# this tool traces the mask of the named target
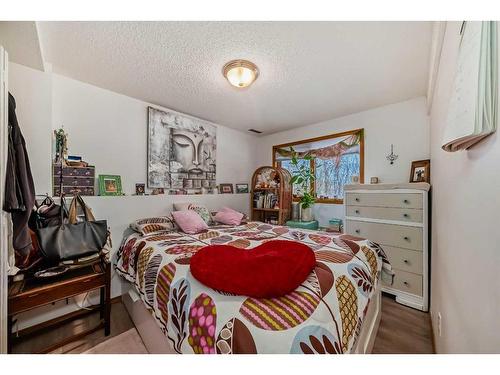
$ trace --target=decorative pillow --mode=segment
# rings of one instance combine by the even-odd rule
[[[207,224],[198,213],[193,210],[186,210],[184,211],[173,211],[172,215],[176,223],[180,228],[184,232],[188,234],[197,234],[209,228]]]
[[[221,291],[258,298],[266,298],[282,296],[294,290],[304,282],[316,265],[315,255],[311,248],[303,243],[281,240],[273,240],[262,244],[250,250],[242,249],[227,245],[210,245],[203,248],[193,255],[190,262],[190,271],[197,280],[209,287]]]
[[[217,221],[215,217],[219,212],[228,211],[234,212],[238,213],[242,215],[242,219],[240,220],[240,224],[243,224],[248,222],[248,216],[244,213],[233,209],[228,207],[224,207],[218,211],[214,212],[211,212],[212,221],[214,222],[218,222]]]
[[[228,225],[240,225],[242,220],[244,216],[243,214],[234,210],[230,209],[224,210],[224,209],[220,211],[214,216],[214,220],[217,222]]]
[[[175,211],[181,211],[192,210],[199,214],[200,217],[205,221],[207,225],[209,225],[213,224],[212,221],[212,216],[211,216],[209,211],[205,206],[193,203],[174,203],[173,206]]]
[[[168,231],[175,230],[175,223],[171,217],[162,216],[160,217],[155,217],[139,219],[135,221],[130,224],[130,228],[135,231],[144,235],[159,231]]]

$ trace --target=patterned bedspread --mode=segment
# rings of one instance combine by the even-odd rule
[[[134,284],[141,297],[176,352],[183,353],[349,353],[356,341],[381,272],[390,267],[382,248],[374,242],[346,235],[335,235],[323,232],[296,229],[254,222],[234,227],[224,226],[211,227],[208,231],[195,235],[172,231],[159,232],[143,236],[137,232],[125,238],[118,253],[116,269],[121,275]],[[189,263],[192,255],[207,244],[228,244],[241,248],[250,249],[266,241],[274,239],[297,241],[307,244],[316,252],[317,265],[306,281],[292,293],[279,298],[259,299],[233,295],[212,289],[198,282],[190,273]]]

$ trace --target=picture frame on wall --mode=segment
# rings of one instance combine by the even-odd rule
[[[249,193],[249,184],[245,183],[243,184],[235,184],[236,192],[238,194]]]
[[[222,194],[233,194],[233,184],[228,183],[224,183],[219,185],[219,193]]]
[[[117,175],[98,175],[99,189],[99,194],[102,196],[114,196],[123,195],[121,181],[121,176]]]
[[[419,182],[423,182],[430,183],[430,159],[425,160],[413,161],[411,165],[410,183]]]

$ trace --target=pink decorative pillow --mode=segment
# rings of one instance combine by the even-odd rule
[[[241,222],[244,216],[242,213],[236,211],[226,207],[224,207],[221,211],[217,212],[217,213],[214,218],[217,222],[228,225],[240,225]]]
[[[200,215],[193,210],[188,210],[184,211],[173,211],[172,215],[176,223],[181,229],[184,232],[188,234],[196,234],[208,229],[208,225],[206,223],[201,217]]]

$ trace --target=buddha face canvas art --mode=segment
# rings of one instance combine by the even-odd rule
[[[206,121],[172,111],[167,112],[150,107],[148,119],[148,188],[158,188],[179,189],[197,191],[215,186],[216,160],[216,127]]]

